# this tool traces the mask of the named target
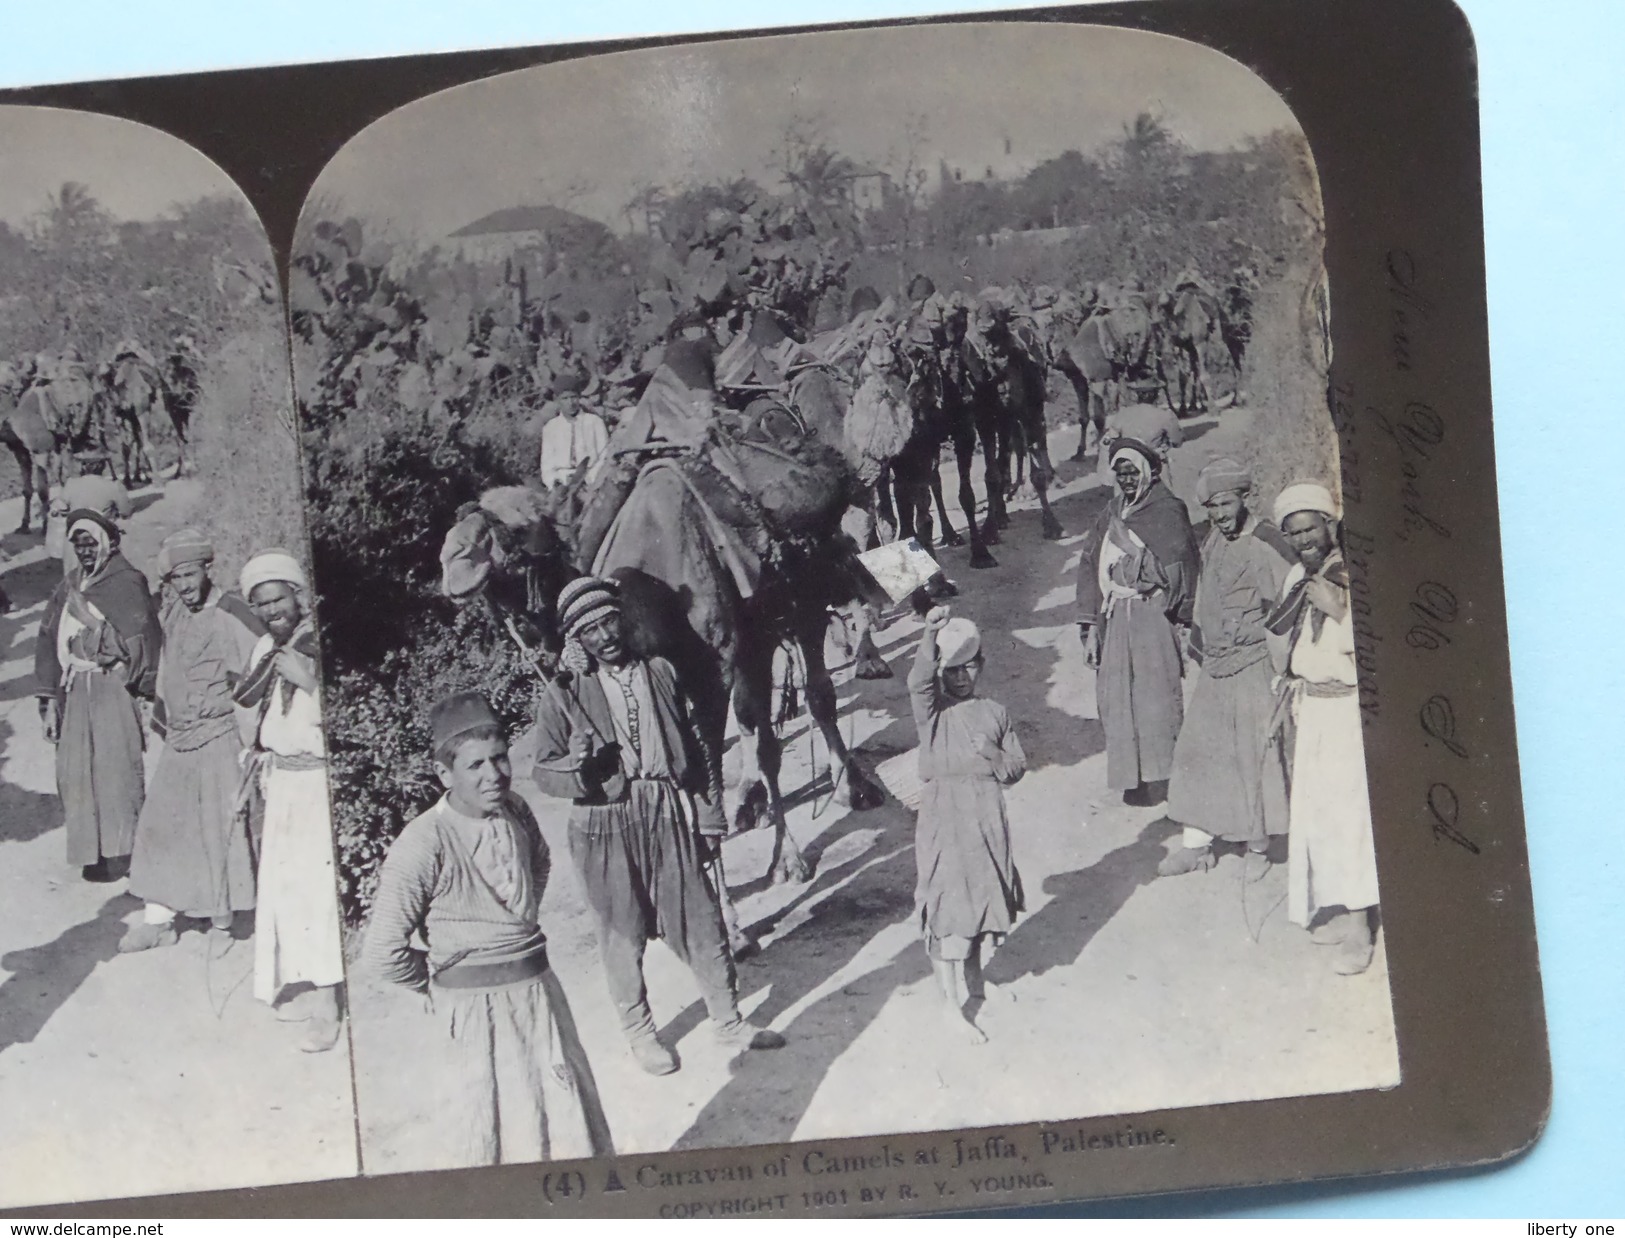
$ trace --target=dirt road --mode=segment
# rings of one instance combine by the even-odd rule
[[[33,693],[33,656],[41,610],[62,569],[44,555],[39,536],[19,537],[20,500],[0,501],[0,528],[6,529],[4,583],[15,609],[0,619],[0,1206],[331,1178],[353,1174],[357,1164],[349,1063],[344,1051],[309,1056],[296,1049],[297,1025],[280,1024],[251,995],[252,941],[240,940],[219,959],[207,958],[201,933],[187,933],[175,947],[120,957],[115,945],[141,908],[124,884],[91,885],[66,863],[60,806],[55,794],[54,751],[43,739]],[[130,559],[145,570],[162,536],[185,521],[196,491],[179,482],[167,494],[143,493],[126,543]]]
[[[766,885],[770,839],[765,831],[731,839],[724,853],[742,917],[762,937],[763,952],[739,967],[744,1008],[788,1037],[785,1050],[731,1060],[709,1040],[695,985],[663,945],[652,945],[647,970],[655,1019],[683,1062],[679,1073],[653,1080],[632,1064],[608,1003],[585,910],[562,841],[567,806],[530,794],[556,859],[542,915],[621,1153],[1128,1113],[1164,1107],[1391,1086],[1399,1075],[1383,951],[1366,975],[1345,979],[1285,916],[1285,872],[1244,887],[1236,857],[1207,873],[1157,881],[1154,870],[1173,833],[1159,810],[1125,808],[1104,786],[1103,739],[1071,609],[1080,535],[1106,498],[1099,477],[1063,464],[1056,511],[1069,535],[1059,543],[1042,542],[1032,504],[1019,504],[993,570],[971,572],[961,550],[944,555],[963,592],[955,607],[983,625],[987,661],[982,690],[1010,708],[1032,771],[1008,793],[1016,854],[1029,909],[988,969],[1006,997],[979,1012],[990,1043],[977,1048],[942,1035],[937,991],[913,919],[913,816],[904,802],[914,782],[914,732],[902,680],[919,630],[915,619],[896,616],[881,636],[897,678],[842,687],[842,712],[860,756],[894,792],[880,809],[854,815],[803,789],[790,824],[818,870],[807,886]],[[417,1000],[352,976],[357,1094],[366,1172],[395,1172],[438,1164],[433,1025]],[[1203,460],[1235,448],[1248,414],[1243,408],[1193,422],[1171,470],[1175,492],[1188,497]],[[812,743],[802,722],[789,733],[785,790],[808,786]],[[1057,460],[1070,456],[1077,430],[1051,435]],[[527,768],[521,742],[514,767]]]

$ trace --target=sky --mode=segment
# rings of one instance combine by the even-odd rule
[[[1123,125],[1143,109],[1153,111],[1194,149],[1229,149],[1251,136],[1298,125],[1281,99],[1249,70],[1218,52],[1166,36],[1128,30],[1029,23],[994,23],[811,34],[612,54],[524,70],[439,93],[385,116],[345,146],[323,172],[314,191],[403,239],[434,241],[496,208],[552,202],[625,230],[624,204],[640,187],[750,176],[772,189],[781,183],[773,158],[787,124],[796,117],[814,118],[835,150],[881,169],[900,165],[910,118],[923,117],[925,164],[934,171],[940,158],[971,176],[1018,174],[1067,149],[1094,150],[1121,135]]]
[[[106,210],[119,220],[152,219],[165,213],[172,205],[205,196],[236,192],[232,181],[207,158],[183,142],[144,125],[92,114],[38,107],[0,106],[0,221],[17,227],[42,209],[65,181],[84,182]]]

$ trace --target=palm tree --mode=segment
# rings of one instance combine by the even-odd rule
[[[86,185],[76,181],[66,181],[49,200],[49,205],[45,213],[44,228],[51,241],[71,243],[81,240],[95,240],[100,238],[110,226],[111,219]]]

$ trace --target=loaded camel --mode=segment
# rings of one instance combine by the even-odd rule
[[[573,673],[558,665],[554,583],[586,573],[615,579],[620,585],[628,640],[638,654],[669,659],[691,698],[710,783],[709,802],[699,806],[702,826],[723,833],[722,756],[730,706],[739,729],[744,766],[732,825],[738,830],[767,822],[775,832],[770,874],[774,882],[807,880],[811,870],[788,828],[779,780],[781,751],[772,723],[773,655],[781,643],[793,644],[805,663],[808,712],[827,745],[835,799],[858,809],[877,806],[884,795],[853,758],[839,730],[834,687],[822,654],[829,605],[850,600],[849,547],[840,536],[840,521],[854,493],[847,464],[832,448],[770,416],[717,413],[710,356],[699,346],[680,340],[669,347],[641,400],[613,435],[601,474],[545,496],[490,492],[449,531],[442,554],[444,590],[461,603],[482,601],[495,609],[510,634],[545,676]],[[738,953],[751,947],[729,899],[718,847],[714,863],[732,948]],[[540,636],[539,647],[522,638],[520,620]]]

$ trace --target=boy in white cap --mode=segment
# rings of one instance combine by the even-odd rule
[[[1291,755],[1289,809],[1288,908],[1291,922],[1314,930],[1314,941],[1334,947],[1333,969],[1343,975],[1359,974],[1369,967],[1374,951],[1373,912],[1378,902],[1377,875],[1357,683],[1353,626],[1346,569],[1338,542],[1340,510],[1328,488],[1312,481],[1287,486],[1275,501],[1275,519],[1300,560],[1285,577],[1281,603],[1267,621],[1270,630],[1289,639],[1283,679],[1282,741]],[[1330,917],[1317,926],[1314,922],[1327,910]]]
[[[611,580],[583,576],[564,587],[556,603],[559,627],[566,638],[562,672],[547,686],[537,707],[535,780],[543,793],[575,802],[568,833],[569,849],[593,915],[609,991],[635,1059],[649,1073],[662,1076],[679,1068],[674,1053],[658,1040],[641,969],[647,940],[661,938],[693,972],[720,1042],[734,1049],[778,1049],[783,1036],[745,1021],[738,1011],[735,975],[718,894],[705,874],[707,843],[697,827],[692,796],[707,793],[707,776],[688,708],[671,665],[662,658],[637,658],[622,632],[619,587]]]
[[[967,1001],[985,998],[981,951],[1003,939],[1024,907],[1021,879],[1014,865],[1002,788],[1022,778],[1026,759],[1004,706],[975,694],[983,663],[980,634],[975,624],[939,606],[929,611],[908,684],[920,742],[921,802],[917,820],[918,912],[928,954],[948,1003],[946,1010],[951,1026],[976,1044],[987,1040],[965,1009]]]

